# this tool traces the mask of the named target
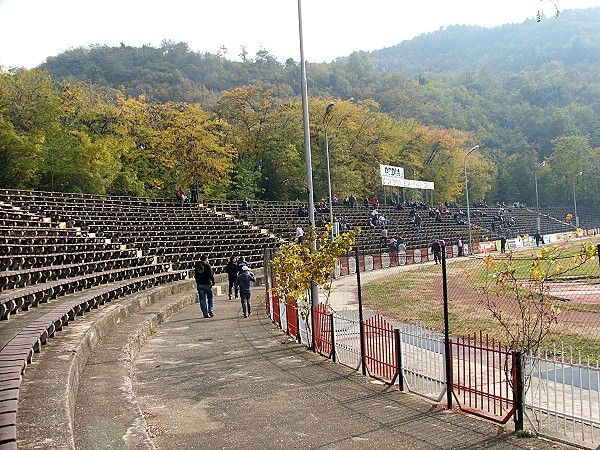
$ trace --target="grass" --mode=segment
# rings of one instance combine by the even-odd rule
[[[415,266],[415,270],[406,271],[366,284],[363,288],[363,300],[365,304],[385,315],[409,323],[421,323],[439,332],[443,332],[443,303],[441,266]],[[481,330],[497,340],[506,340],[506,331],[492,315],[486,306],[485,294],[479,292],[489,276],[480,259],[465,259],[447,264],[450,332],[457,337],[477,333]],[[571,347],[594,360],[600,359],[600,303],[592,304],[559,301],[559,305],[564,312],[559,315],[559,323],[554,325],[551,332],[542,344],[550,347],[563,345]],[[597,260],[591,260],[577,275],[580,281],[584,277],[586,283],[595,284],[600,282],[600,271]],[[522,278],[529,278],[529,268],[538,249],[519,252],[518,262],[525,266],[518,274]],[[566,253],[571,257],[581,244],[570,245]],[[573,280],[571,272],[568,282]],[[519,320],[517,315],[512,320]]]

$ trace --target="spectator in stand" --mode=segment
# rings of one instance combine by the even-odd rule
[[[419,230],[418,231],[422,230],[422,220],[419,214],[415,214],[414,218],[415,230]]]
[[[328,208],[327,203],[325,199],[321,199],[319,203],[318,203],[316,207],[318,212],[323,212],[328,211]]]
[[[305,205],[301,205],[298,209],[298,217],[307,217],[308,215],[308,209]]]
[[[251,287],[250,283],[256,281],[255,277],[248,266],[242,266],[242,273],[238,275],[236,282],[236,288],[239,289],[243,313],[244,318],[247,318],[252,313],[250,301],[251,293]]]
[[[231,256],[225,268],[225,272],[227,273],[228,277],[228,292],[229,300],[233,299],[232,298],[232,288],[234,288],[235,284],[238,274],[238,270],[237,259],[235,256]],[[235,298],[238,299],[238,291],[235,287]]]
[[[392,236],[389,241],[389,251],[390,253],[397,252],[398,250],[398,243],[397,239]]]
[[[213,304],[214,300],[212,287],[214,286],[215,282],[212,268],[208,262],[208,256],[203,254],[195,265],[195,277],[199,298],[200,307],[204,318],[213,317]]]
[[[363,203],[364,203],[364,207],[368,209],[369,209],[369,202],[370,204],[368,196],[365,196]]]
[[[198,201],[198,189],[196,185],[192,185],[190,186],[191,202],[193,203],[197,203]]]
[[[379,207],[379,203],[376,195],[373,195],[372,199],[371,200],[371,205],[373,209],[377,209]]]
[[[381,254],[381,250],[387,246],[388,244],[388,231],[386,227],[384,226],[381,231],[380,244],[379,243],[380,251]]]
[[[354,195],[352,193],[349,197],[349,207],[351,208],[355,208],[356,199]]]
[[[301,244],[303,243],[304,233],[304,232],[301,226],[299,224],[296,229],[296,239],[297,243]]]
[[[389,221],[383,214],[379,214],[378,217],[379,224],[385,226],[389,225]]]
[[[399,264],[406,264],[406,253],[407,249],[406,245],[400,237],[399,236],[397,245],[398,251],[398,260]]]
[[[187,199],[187,197],[182,187],[180,186],[176,192],[176,196],[179,202],[183,205]]]
[[[252,207],[248,198],[249,197],[244,197],[243,201],[242,199],[241,205],[242,209],[247,210],[252,210]]]
[[[348,225],[347,217],[345,216],[344,215],[340,221],[340,230],[343,232],[345,232],[349,230]]]
[[[437,263],[441,261],[441,246],[438,239],[434,240],[430,247],[434,257],[435,264],[439,264]]]

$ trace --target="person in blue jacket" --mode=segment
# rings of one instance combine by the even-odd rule
[[[257,281],[254,275],[246,264],[242,268],[242,273],[239,274],[236,280],[235,287],[239,290],[244,318],[248,317],[252,313],[250,301],[251,293],[251,287],[250,283]]]

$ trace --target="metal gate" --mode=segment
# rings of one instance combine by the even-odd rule
[[[333,314],[328,311],[324,303],[320,303],[312,309],[314,320],[314,326],[315,330],[314,335],[315,351],[328,358],[332,358],[334,345],[333,344]]]
[[[461,410],[477,415],[502,424],[506,423],[515,411],[514,388],[516,384],[515,355],[513,351],[503,349],[485,334],[485,341],[481,331],[478,336],[474,334],[451,341],[451,383],[453,395]]]
[[[300,337],[299,335],[298,318],[298,313],[297,309],[296,302],[291,303],[287,303],[286,306],[287,330],[288,335],[294,337],[298,341]]]
[[[382,316],[376,315],[363,322],[364,347],[365,353],[363,357],[365,366],[370,376],[390,384],[394,384],[399,372],[399,364],[397,338],[395,330]]]

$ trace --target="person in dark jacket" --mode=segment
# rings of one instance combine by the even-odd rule
[[[243,272],[243,268],[244,266],[248,266],[249,268],[249,265],[245,260],[243,256],[240,256],[237,261],[238,273],[237,273],[238,275],[242,273]]]
[[[212,287],[214,286],[215,282],[212,268],[208,262],[208,255],[201,255],[200,260],[195,263],[195,271],[194,269],[196,283],[199,296],[199,301],[202,313],[204,318],[213,317],[213,306],[214,300]]]
[[[431,245],[430,247],[434,257],[435,264],[438,264],[438,262],[441,262],[441,247],[440,243],[438,239],[436,239]]]
[[[256,280],[254,275],[246,265],[242,267],[242,273],[238,275],[236,282],[236,288],[239,289],[243,313],[244,318],[248,317],[251,313],[251,306],[250,302],[251,292],[251,287],[250,282],[255,282]]]
[[[225,268],[225,272],[227,273],[228,277],[228,284],[229,284],[228,288],[229,300],[233,299],[232,298],[232,288],[234,288],[238,273],[238,268],[237,259],[235,256],[231,256]],[[235,289],[235,298],[238,299],[238,291],[236,286]]]

